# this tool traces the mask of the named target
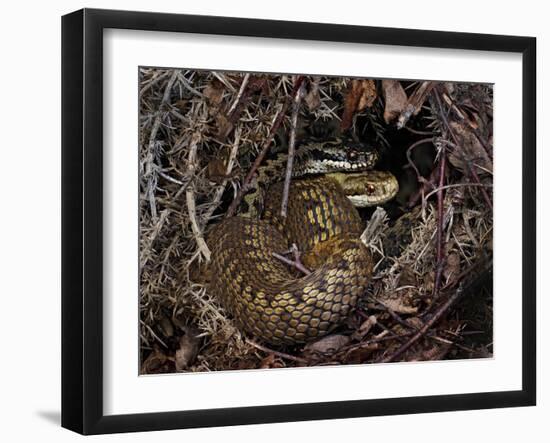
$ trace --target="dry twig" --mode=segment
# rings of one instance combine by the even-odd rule
[[[455,293],[439,308],[430,320],[426,322],[422,328],[392,354],[378,361],[381,363],[385,363],[392,362],[400,356],[428,332],[431,327],[437,322],[460,297],[462,294],[462,286],[459,286]]]
[[[452,139],[453,139],[455,148],[460,145],[459,144],[458,140],[448,120],[446,113],[444,112],[442,103],[437,89],[434,90],[434,95],[438,104],[439,110],[439,115]],[[479,177],[472,164],[470,160],[466,157],[465,162],[467,165],[468,170],[473,179],[475,183],[481,184]],[[488,207],[493,211],[493,205],[491,199],[487,193],[483,186],[480,187],[482,195]]]
[[[303,83],[297,89],[294,98],[291,121],[290,138],[288,148],[288,155],[287,162],[281,207],[281,216],[284,218],[287,214],[287,209],[290,185],[292,174],[294,157],[295,153],[296,133],[297,122],[301,100],[303,95]],[[298,79],[296,81],[297,84]]]
[[[188,174],[191,180],[186,191],[186,199],[188,214],[195,239],[198,247],[207,262],[210,262],[211,252],[205,241],[196,216],[195,195],[195,187],[193,181],[193,177],[195,176],[198,139],[198,134],[192,137],[189,149],[188,168]]]
[[[439,178],[439,187],[437,193],[437,228],[436,251],[436,261],[435,278],[433,294],[433,300],[437,299],[439,295],[439,291],[441,284],[441,278],[444,267],[444,260],[443,256],[444,252],[444,241],[443,228],[444,230],[443,201],[444,195],[443,187],[445,182],[446,166],[446,160],[445,149],[441,149],[440,153]]]
[[[155,197],[155,191],[157,179],[155,172],[156,168],[154,164],[155,158],[155,150],[156,136],[164,117],[164,110],[168,103],[173,85],[177,78],[180,70],[174,70],[172,75],[166,86],[162,100],[150,134],[148,148],[148,152],[146,160],[145,171],[144,177],[147,177],[147,194],[150,206],[151,215],[154,221],[157,219],[157,211]]]
[[[280,126],[283,120],[289,105],[290,101],[288,97],[275,118],[268,135],[263,144],[261,152],[256,158],[252,166],[236,196],[229,207],[226,214],[226,218],[230,217],[234,215],[244,195],[247,191],[251,181],[254,175],[266,156],[268,152],[276,132]],[[301,76],[295,81],[295,87],[296,89],[300,87],[305,77]]]
[[[246,340],[247,343],[264,352],[275,355],[282,358],[300,363],[305,364],[309,364],[308,360],[303,358],[292,355],[278,351],[273,350],[265,346],[259,344],[249,339]]]
[[[205,213],[202,219],[202,224],[203,230],[211,218],[214,212],[218,207],[226,187],[229,179],[225,178],[215,191],[214,197],[211,204],[209,208]],[[239,124],[235,132],[235,136],[229,156],[225,172],[225,176],[229,177],[232,171],[238,151],[240,142],[242,128]]]
[[[399,116],[397,120],[397,128],[400,129],[404,127],[410,118],[414,115],[418,114],[421,108],[427,97],[432,90],[436,84],[436,82],[430,81],[423,81],[419,86],[408,99],[404,110]]]

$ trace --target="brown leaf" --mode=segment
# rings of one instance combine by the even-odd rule
[[[452,121],[450,124],[458,140],[458,147],[452,149],[449,155],[449,160],[451,164],[462,172],[468,171],[468,166],[467,162],[471,162],[479,176],[485,175],[493,171],[493,164],[487,152],[469,125],[461,122]]]
[[[159,323],[159,326],[162,332],[165,337],[169,337],[173,336],[174,332],[174,329],[172,324],[170,320],[166,316],[162,316]]]
[[[370,357],[372,353],[380,348],[380,343],[371,343],[373,344],[364,345],[364,344],[357,347],[348,352],[344,358],[344,362],[348,364],[359,364],[363,363]]]
[[[217,112],[223,100],[224,86],[219,80],[215,79],[209,83],[204,90],[204,94],[210,106],[209,111],[211,115]]]
[[[380,297],[380,301],[382,302],[384,306],[399,314],[414,314],[418,312],[418,306],[414,305],[416,296],[418,291],[416,289],[408,288],[400,291],[398,291],[400,296],[391,298],[387,297]]]
[[[211,181],[215,183],[219,184],[223,183],[226,179],[230,178],[231,174],[227,176],[227,165],[229,154],[229,149],[224,149],[221,153],[219,157],[215,157],[209,160],[207,167],[207,178]]]
[[[280,358],[276,357],[274,354],[270,354],[262,360],[259,365],[259,369],[278,368],[280,368],[285,367],[283,362],[282,362]]]
[[[377,318],[373,315],[371,315],[364,321],[358,329],[358,330],[353,333],[352,338],[355,340],[359,341],[368,334],[371,329],[377,322]]]
[[[443,275],[446,280],[456,279],[456,278],[460,273],[461,269],[460,262],[460,256],[456,252],[452,252],[447,256],[445,266],[443,271]]]
[[[442,360],[449,351],[452,345],[448,343],[442,343],[430,344],[426,342],[420,342],[415,348],[416,352],[410,352],[406,360],[407,361],[433,361]]]
[[[170,358],[161,351],[155,348],[149,355],[142,364],[140,370],[140,374],[153,374],[166,373],[173,372],[173,362],[171,358]]]
[[[231,131],[233,127],[233,124],[227,116],[224,108],[228,105],[223,105],[223,94],[225,90],[225,85],[215,78],[207,86],[204,91],[204,95],[209,106],[208,109],[209,114],[214,117],[217,129],[217,137],[223,140]]]
[[[311,355],[320,354],[335,353],[343,347],[347,345],[351,341],[350,337],[340,334],[332,334],[324,337],[316,341],[307,344],[304,348],[304,355]]]
[[[175,361],[176,371],[180,372],[186,370],[194,361],[198,353],[200,340],[198,336],[198,331],[190,327],[185,327],[184,334],[180,339],[179,343],[179,347],[176,351],[175,356]]]
[[[403,265],[401,273],[398,276],[398,286],[417,286],[418,284],[414,269],[408,265]]]
[[[218,129],[217,135],[220,140],[225,140],[225,139],[231,131],[233,128],[233,124],[224,114],[220,112],[215,116]]]
[[[408,103],[407,96],[399,81],[391,80],[382,80],[382,89],[385,100],[384,121],[388,123],[397,118],[405,109]]]
[[[404,110],[400,114],[397,120],[397,128],[400,129],[404,127],[408,121],[413,115],[417,115],[420,111],[425,101],[435,86],[436,82],[430,81],[424,81],[419,85],[407,100],[407,104]]]
[[[310,111],[313,111],[318,108],[321,104],[319,89],[319,79],[315,78],[311,85],[311,88],[307,95],[304,98],[305,103]]]
[[[369,79],[358,80],[354,78],[351,82],[347,92],[344,104],[344,110],[341,125],[342,130],[346,130],[350,128],[352,124],[352,120],[355,113],[359,112],[372,105],[377,97],[376,86],[373,80]]]

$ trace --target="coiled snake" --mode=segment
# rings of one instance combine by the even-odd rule
[[[266,342],[277,345],[302,343],[324,335],[342,322],[367,288],[372,272],[372,257],[359,239],[363,226],[355,206],[368,206],[380,204],[392,198],[397,191],[397,180],[387,172],[371,171],[378,159],[378,152],[361,145],[350,146],[338,141],[304,145],[297,150],[289,196],[287,217],[280,217],[280,210],[283,185],[280,181],[286,164],[286,155],[280,155],[258,171],[258,186],[245,199],[249,207],[244,215],[227,218],[216,226],[209,236],[208,242],[212,252],[212,271],[211,290],[220,300],[233,317],[241,330]],[[286,251],[295,243],[303,253],[302,262],[312,270],[311,274],[299,276],[272,254]],[[263,206],[263,218],[258,218],[258,206]]]

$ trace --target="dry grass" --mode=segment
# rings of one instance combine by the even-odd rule
[[[293,90],[293,76],[268,76],[221,72],[142,68],[140,74],[140,340],[143,372],[173,372],[176,367],[176,351],[181,347],[181,336],[192,334],[199,346],[198,353],[185,370],[194,371],[303,365],[302,349],[286,349],[274,354],[252,343],[240,334],[217,301],[207,290],[209,249],[205,240],[209,231],[226,211],[271,129],[274,119]],[[433,296],[436,265],[437,202],[435,198],[426,198],[432,188],[428,188],[410,211],[410,234],[397,240],[397,248],[391,237],[396,230],[393,226],[405,205],[390,205],[369,233],[368,243],[377,261],[372,288],[362,305],[343,328],[342,334],[356,337],[336,352],[330,352],[309,361],[316,364],[372,362],[391,352],[439,303]],[[408,126],[422,132],[434,132],[440,141],[436,146],[440,151],[455,148],[448,162],[443,224],[445,261],[440,299],[444,299],[460,283],[468,283],[466,270],[490,262],[492,255],[492,213],[479,189],[491,190],[490,158],[478,165],[476,145],[460,132],[463,126],[447,128],[439,117],[437,103],[430,97],[420,113],[409,121]],[[481,356],[491,353],[492,327],[485,324],[481,339],[470,340],[464,331],[478,329],[491,315],[492,295],[485,285],[466,298],[404,356],[407,360]],[[338,134],[351,79],[306,77],[307,87],[296,134],[298,141],[331,127],[331,135]],[[384,100],[380,93],[373,105],[355,112],[350,131],[362,139],[366,137],[384,148],[388,166],[410,173],[404,154],[407,146],[422,137],[406,130],[397,131],[383,120]],[[477,112],[475,134],[490,146],[492,95],[489,86],[446,85],[446,89],[459,111],[466,107],[469,113],[461,120],[452,110],[453,103],[444,102],[450,121],[464,125]],[[271,150],[285,149],[290,124],[288,111]],[[351,334],[360,330],[365,313],[376,316],[376,324],[362,337]],[[479,174],[480,184],[469,173],[465,163],[473,163]],[[484,298],[479,306],[468,301],[473,297]],[[408,197],[419,190],[418,185],[404,197]],[[431,172],[422,171],[427,180]],[[417,85],[403,82],[412,89]]]

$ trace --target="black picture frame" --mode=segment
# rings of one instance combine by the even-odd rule
[[[536,398],[536,152],[536,38],[524,37],[400,29],[203,16],[83,9],[62,17],[62,426],[83,434],[91,434],[311,420],[535,405]],[[522,390],[511,391],[314,403],[118,415],[103,415],[103,301],[102,297],[103,235],[103,181],[102,114],[103,30],[108,28],[310,40],[506,52],[521,54],[523,67],[522,130],[523,241],[522,298]]]

